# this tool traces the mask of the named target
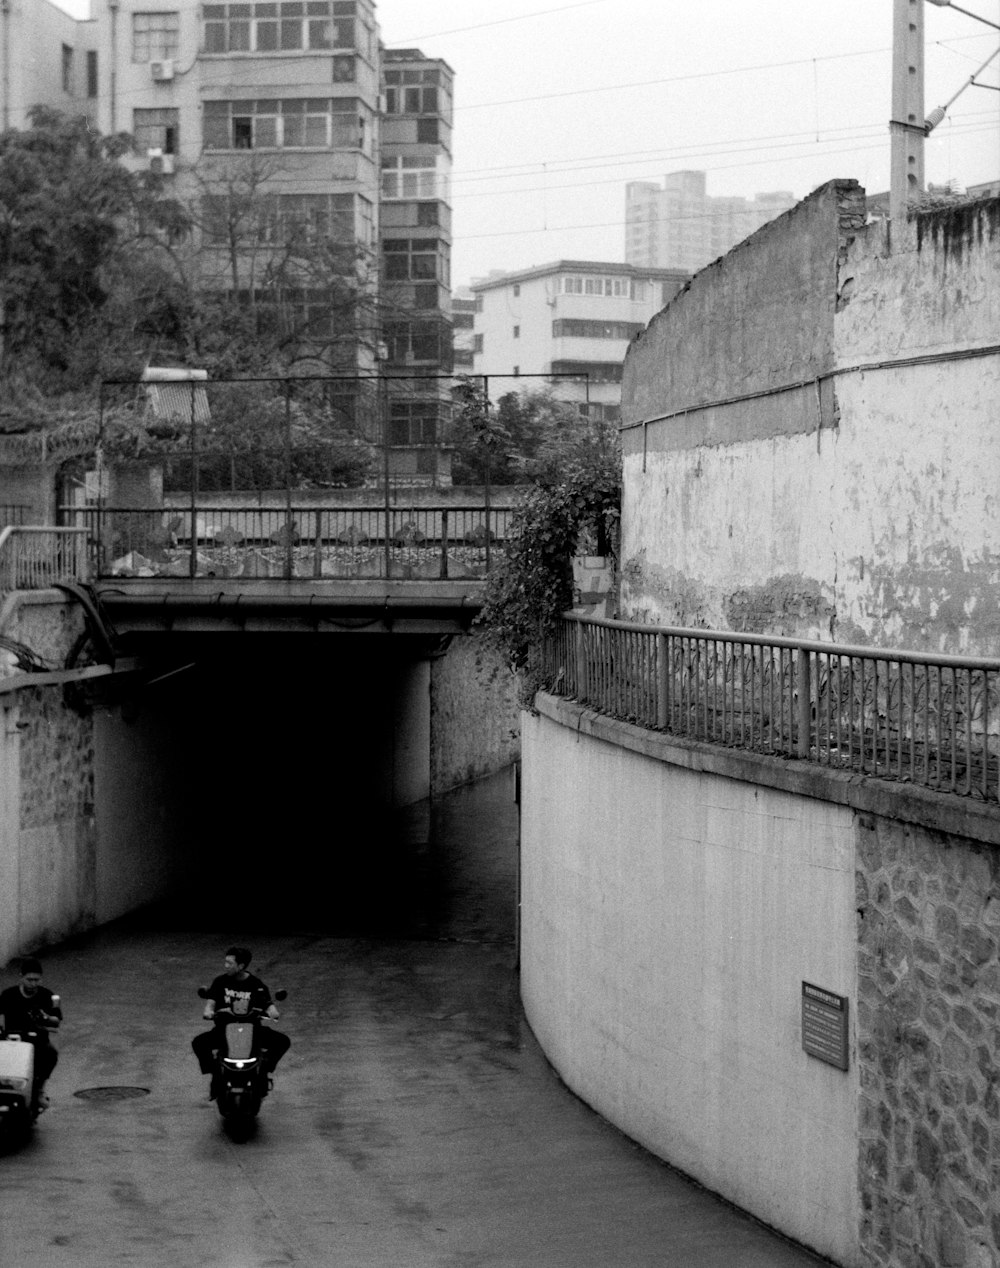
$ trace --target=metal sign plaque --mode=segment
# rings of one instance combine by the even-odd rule
[[[848,999],[804,981],[802,985],[802,1047],[806,1053],[842,1070],[848,1070]]]

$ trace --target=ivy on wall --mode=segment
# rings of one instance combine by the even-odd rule
[[[593,427],[580,437],[576,445],[530,489],[512,517],[503,556],[487,579],[485,597],[479,620],[489,641],[522,676],[522,699],[527,703],[541,684],[531,667],[532,651],[556,630],[560,615],[572,606],[572,557],[577,554],[613,555],[621,504],[621,459],[617,434],[606,427]]]

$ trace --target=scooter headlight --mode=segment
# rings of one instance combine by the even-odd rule
[[[0,1090],[20,1092],[26,1089],[28,1082],[27,1078],[5,1077],[0,1077]]]

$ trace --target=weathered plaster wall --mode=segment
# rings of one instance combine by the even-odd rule
[[[431,794],[435,795],[502,769],[516,760],[520,752],[520,710],[516,678],[496,654],[485,646],[481,637],[474,633],[469,636],[452,639],[445,654],[432,662],[431,691]]]
[[[833,473],[837,544],[836,584],[839,634],[848,640],[952,652],[995,654],[1000,650],[1000,506],[995,488],[1000,465],[1000,355],[970,356],[970,352],[1000,343],[1000,201],[921,217],[890,245],[884,225],[872,225],[847,251],[841,270],[841,300],[835,318],[841,422]],[[946,351],[951,359],[856,372],[849,367],[917,357],[935,357]]]
[[[995,653],[1000,645],[1000,509],[992,485],[1000,463],[1000,438],[995,423],[1000,377],[998,357],[968,355],[995,343],[1000,325],[1000,206],[995,199],[966,212],[925,214],[890,245],[883,224],[861,225],[858,186],[839,181],[822,189],[697,276],[632,345],[626,363],[623,399],[624,423],[647,422],[624,432],[622,615],[670,624],[717,626],[931,650]]]
[[[849,809],[710,774],[671,766],[540,716],[523,715],[521,983],[527,1017],[550,1061],[575,1092],[635,1140],[768,1222],[848,1266],[863,1263],[857,1252],[857,1065],[843,1072],[806,1055],[801,1048],[800,1013],[802,979],[853,998],[856,978],[853,814]]]

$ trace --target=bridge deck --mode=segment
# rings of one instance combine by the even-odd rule
[[[102,607],[122,634],[169,632],[339,632],[447,634],[467,631],[481,608],[483,584],[474,580],[327,580],[313,579],[248,581],[241,578],[168,579],[162,578],[132,579],[115,578],[97,583]]]

